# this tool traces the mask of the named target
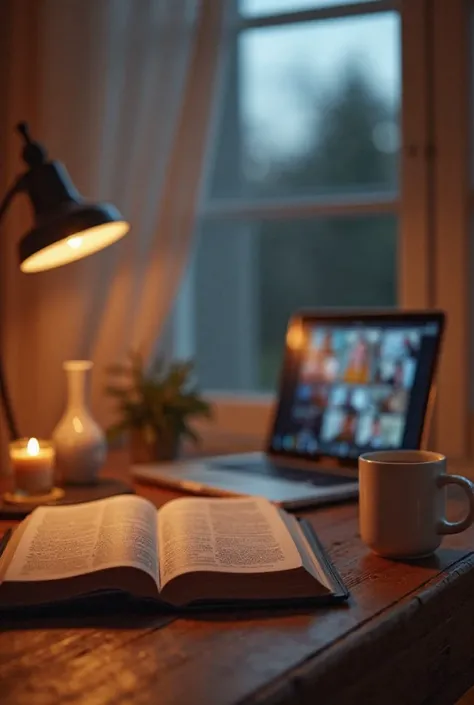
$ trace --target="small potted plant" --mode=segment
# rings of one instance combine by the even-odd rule
[[[174,362],[166,365],[162,359],[157,359],[147,372],[140,354],[134,352],[129,355],[129,363],[112,365],[107,369],[111,382],[106,388],[106,393],[116,400],[118,420],[107,431],[108,440],[112,441],[128,433],[129,437],[132,463],[141,463],[174,460],[178,454],[180,443],[183,437],[188,437],[194,442],[199,442],[199,437],[190,424],[190,420],[200,417],[211,418],[211,406],[201,397],[193,380],[193,362]]]

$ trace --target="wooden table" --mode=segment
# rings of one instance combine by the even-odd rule
[[[261,704],[357,705],[435,705],[455,702],[474,680],[474,530],[447,539],[436,557],[412,565],[387,561],[372,555],[359,541],[356,505],[349,504],[307,513],[351,591],[350,606],[294,613],[288,612],[234,614],[172,619],[157,613],[110,615],[70,618],[31,619],[0,624],[0,705],[105,705],[131,703],[135,705],[213,705]],[[174,495],[151,487],[135,487],[158,506]],[[0,522],[0,532],[8,527],[6,522]],[[459,506],[453,506],[454,515],[459,514]]]

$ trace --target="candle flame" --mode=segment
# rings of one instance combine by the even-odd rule
[[[30,438],[27,444],[27,451],[28,455],[35,456],[39,455],[40,448],[38,440],[35,438]]]

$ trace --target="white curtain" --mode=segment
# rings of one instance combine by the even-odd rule
[[[22,434],[48,437],[62,412],[66,394],[61,362],[74,358],[91,358],[95,364],[92,388],[92,409],[100,422],[106,423],[108,403],[103,394],[105,365],[122,357],[130,348],[139,346],[145,354],[151,354],[172,306],[189,251],[216,72],[222,3],[210,0],[2,0],[0,12],[0,74],[3,100],[0,110],[0,185],[3,190],[20,170],[20,139],[12,132],[17,121],[28,120],[32,135],[46,145],[50,157],[63,161],[80,192],[92,200],[112,201],[132,224],[131,233],[119,243],[87,259],[47,272],[28,276],[19,272],[16,245],[31,223],[29,208],[21,199],[16,201],[0,228],[0,252],[3,355],[16,413]]]

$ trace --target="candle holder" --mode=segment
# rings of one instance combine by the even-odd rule
[[[31,438],[21,438],[9,443],[9,454],[14,476],[14,491],[4,494],[4,500],[10,503],[31,504],[40,504],[58,499],[64,495],[63,490],[54,487],[54,474],[55,452],[53,445],[48,441]]]

